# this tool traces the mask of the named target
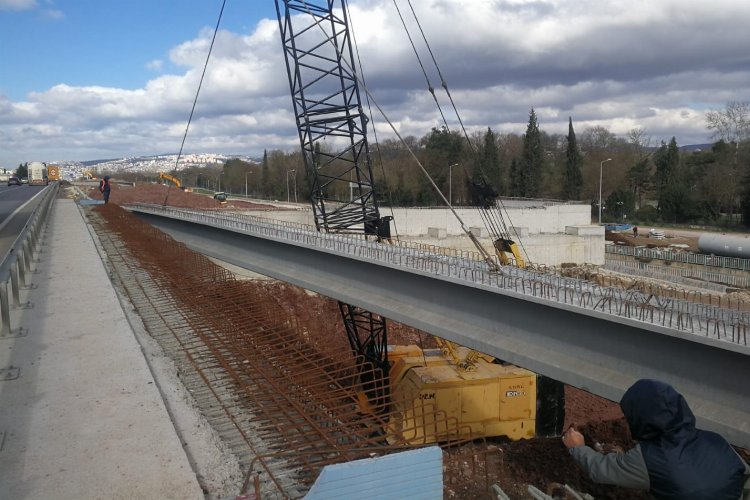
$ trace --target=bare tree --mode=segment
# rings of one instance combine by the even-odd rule
[[[639,159],[641,159],[648,154],[647,150],[649,149],[652,143],[652,138],[648,136],[645,128],[641,127],[637,127],[628,131],[628,139]]]
[[[597,125],[598,126],[587,127],[579,138],[579,142],[582,150],[586,152],[597,151],[605,151],[614,147],[617,142],[615,134],[614,134],[605,127]]]
[[[706,120],[707,128],[713,131],[713,138],[738,143],[750,139],[750,102],[746,101],[741,102],[737,101],[732,101],[727,103],[726,108],[722,110],[712,110],[706,113]]]

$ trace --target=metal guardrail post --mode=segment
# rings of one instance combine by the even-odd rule
[[[13,300],[13,306],[17,308],[21,306],[20,299],[19,288],[19,284],[18,269],[20,268],[21,264],[17,258],[16,261],[12,267],[10,272],[11,284],[11,289]]]
[[[0,336],[4,337],[9,336],[11,332],[11,328],[10,324],[11,320],[10,315],[10,309],[8,297],[8,285],[6,281],[5,283],[0,283],[0,316],[1,314]]]
[[[34,272],[32,268],[32,263],[34,260],[33,253],[33,249],[31,241],[27,239],[24,244],[25,251],[23,256],[25,265],[25,270],[30,273]]]
[[[31,261],[34,260],[33,253],[39,242],[41,228],[46,220],[52,203],[58,190],[57,184],[46,190],[44,197],[33,213],[26,227],[17,238],[5,259],[0,262],[0,337],[12,336],[14,337],[26,335],[27,331],[20,327],[15,330],[11,328],[11,307],[8,287],[10,283],[14,307],[19,308],[30,307],[30,304],[22,304],[20,298],[20,287],[33,287],[33,285],[27,285],[25,271],[31,271]]]

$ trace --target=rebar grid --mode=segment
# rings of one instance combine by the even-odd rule
[[[283,240],[323,249],[344,256],[361,258],[390,265],[469,282],[492,288],[506,290],[555,302],[635,320],[683,332],[691,333],[747,346],[747,331],[750,325],[750,312],[745,310],[746,304],[740,301],[733,302],[708,294],[681,294],[685,297],[656,295],[656,290],[623,289],[616,286],[604,286],[584,280],[556,275],[546,270],[530,270],[505,266],[496,272],[486,262],[476,259],[468,251],[453,255],[448,252],[435,253],[433,246],[398,243],[391,245],[384,245],[347,235],[321,233],[306,225],[283,222],[242,214],[206,210],[200,211],[153,205],[136,204],[131,206],[139,211],[198,223],[261,237]]]
[[[424,402],[408,403],[412,415],[421,416],[410,421],[417,427],[397,430],[387,424],[399,419],[386,402],[376,402],[372,412],[361,412],[358,385],[362,362],[347,350],[333,350],[325,338],[315,338],[252,282],[236,280],[233,274],[114,205],[97,206],[93,222],[113,267],[150,333],[168,353],[176,350],[185,359],[179,372],[209,420],[230,443],[246,473],[262,475],[260,496],[301,497],[325,465],[366,457],[374,453],[384,454],[423,444],[403,436],[438,436],[445,451],[446,484],[467,483],[464,487],[483,495],[490,487],[487,467],[482,464],[488,452],[483,441],[474,441],[470,429]],[[366,379],[383,380],[382,374],[370,367]],[[465,475],[466,462],[476,474]]]

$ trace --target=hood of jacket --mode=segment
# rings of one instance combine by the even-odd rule
[[[689,434],[695,431],[695,417],[684,398],[671,385],[655,380],[643,379],[638,381],[626,391],[620,402],[621,409],[628,422],[633,439],[641,441],[658,439],[664,437]]]

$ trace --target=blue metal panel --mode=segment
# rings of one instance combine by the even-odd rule
[[[306,500],[322,500],[364,498],[371,499],[387,499],[400,500],[406,498],[417,500],[443,499],[442,451],[438,446],[406,451],[385,456],[326,466],[306,496]]]

